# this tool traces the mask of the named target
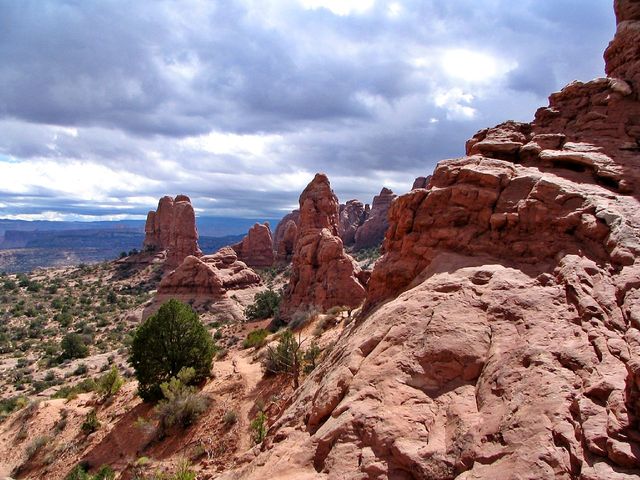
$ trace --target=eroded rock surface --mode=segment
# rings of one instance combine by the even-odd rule
[[[353,199],[339,206],[339,222],[338,226],[339,234],[345,246],[351,246],[355,241],[356,232],[366,220],[365,205],[361,202],[359,200]]]
[[[229,290],[242,289],[261,284],[261,277],[244,263],[239,261],[235,251],[229,247],[224,247],[214,254],[200,257],[188,256],[181,265],[162,279],[158,289],[158,298],[165,298],[174,297],[200,299],[215,299],[222,296]]]
[[[288,409],[274,422],[260,453],[228,478],[390,479],[533,479],[630,480],[640,477],[640,202],[638,198],[639,152],[637,131],[639,46],[628,39],[640,29],[640,1],[616,1],[618,32],[607,52],[608,79],[572,84],[550,98],[550,106],[538,111],[534,124],[510,122],[480,132],[466,144],[468,157],[440,162],[428,184],[396,199],[391,206],[383,256],[376,264],[370,283],[364,314],[351,323],[327,357],[303,383]]]
[[[273,236],[274,248],[276,254],[276,258],[281,261],[290,261],[293,254],[293,250],[297,236],[299,220],[300,220],[300,210],[295,210],[284,216],[277,226]]]
[[[263,268],[272,266],[275,260],[271,231],[267,223],[263,224],[257,223],[249,229],[248,233],[242,241],[232,246],[237,255],[239,260],[254,268]]]
[[[387,213],[393,201],[397,196],[390,189],[383,187],[379,195],[375,196],[373,200],[370,212],[365,222],[356,230],[354,250],[358,250],[378,246],[382,241],[388,226]]]
[[[365,290],[358,278],[360,270],[355,261],[345,252],[338,232],[339,202],[331,188],[328,178],[323,174],[317,174],[300,196],[300,217],[292,264],[292,272],[287,291],[280,307],[280,315],[286,319],[299,309],[313,306],[323,310],[336,306],[358,306],[364,300]]]

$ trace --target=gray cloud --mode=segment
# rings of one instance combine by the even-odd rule
[[[528,121],[550,93],[575,78],[587,80],[603,73],[601,54],[615,27],[611,4],[600,0],[545,0],[375,1],[367,11],[341,16],[325,8],[307,9],[297,0],[267,1],[247,0],[208,2],[193,1],[0,0],[0,176],[0,215],[35,214],[46,211],[96,215],[109,213],[144,214],[161,194],[189,193],[202,214],[274,217],[296,203],[299,192],[315,171],[327,171],[341,199],[357,197],[368,202],[385,182],[400,190],[409,188],[414,175],[429,173],[439,159],[463,155],[464,141],[477,130],[511,118]],[[66,181],[65,169],[73,170],[78,181]]]

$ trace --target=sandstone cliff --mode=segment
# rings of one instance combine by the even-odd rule
[[[294,248],[291,278],[280,309],[281,316],[286,319],[299,309],[312,306],[325,310],[331,307],[344,305],[354,307],[362,303],[365,296],[365,290],[359,279],[360,269],[352,258],[344,252],[343,244],[338,234],[339,203],[330,186],[328,178],[322,174],[317,174],[300,196],[300,216],[296,242]]]
[[[424,479],[538,479],[631,480],[640,476],[640,205],[638,192],[640,168],[639,94],[640,56],[640,1],[617,0],[618,31],[606,54],[608,78],[572,84],[550,98],[550,105],[538,111],[532,125],[510,122],[480,132],[467,143],[468,157],[440,162],[429,182],[395,200],[390,209],[383,257],[376,265],[370,281],[365,313],[352,323],[326,359],[301,386],[288,409],[274,422],[258,456],[227,478]]]

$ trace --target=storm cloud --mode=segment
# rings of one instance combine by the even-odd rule
[[[139,0],[0,0],[0,217],[17,218],[137,218],[153,207],[160,195],[185,193],[191,196],[198,214],[274,218],[295,207],[298,195],[317,170],[327,172],[340,199],[359,198],[366,202],[385,185],[400,193],[409,189],[414,176],[428,174],[439,160],[463,155],[464,141],[479,129],[510,119],[530,121],[536,108],[547,103],[548,94],[575,79],[586,80],[603,75],[602,53],[616,26],[611,2],[600,0],[421,0],[258,0]]]

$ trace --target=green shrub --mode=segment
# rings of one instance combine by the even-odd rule
[[[101,467],[95,475],[87,474],[86,467],[82,464],[78,464],[63,480],[115,480],[115,473],[110,467],[105,465]]]
[[[115,365],[110,370],[99,378],[97,382],[97,392],[102,396],[104,400],[116,394],[120,389],[124,383],[123,379],[120,375]]]
[[[25,407],[28,403],[28,399],[23,396],[15,396],[0,400],[0,422],[4,421],[3,420],[14,412],[19,410]]]
[[[51,398],[60,398],[71,399],[77,397],[78,394],[91,392],[96,390],[97,388],[96,382],[92,379],[89,378],[84,380],[73,386],[64,386],[59,389]]]
[[[145,401],[161,399],[162,395],[160,385],[174,377],[184,368],[193,368],[194,372],[191,382],[196,383],[210,375],[215,347],[211,334],[200,321],[197,314],[190,306],[173,299],[160,306],[159,311],[147,319],[136,331],[133,338],[129,360],[134,369],[139,385],[139,394]]]
[[[89,355],[89,350],[84,341],[83,337],[75,333],[70,333],[63,338],[60,346],[62,350],[60,357],[63,360],[77,358],[83,358]]]
[[[269,331],[265,329],[258,329],[252,331],[248,333],[243,343],[243,348],[253,348],[251,347],[260,348],[266,344],[266,339],[269,334]]]
[[[177,377],[171,378],[169,382],[165,382],[160,386],[164,399],[159,402],[156,411],[159,421],[159,432],[162,437],[167,430],[176,425],[185,428],[194,423],[197,418],[207,409],[207,402],[205,398],[197,392],[197,388],[187,385],[191,382],[196,370],[192,368],[187,368],[180,371]]]
[[[253,435],[253,439],[256,444],[262,443],[262,442],[266,436],[267,430],[267,417],[264,412],[260,411],[252,421],[250,425]]]
[[[248,306],[245,310],[245,315],[247,319],[252,320],[264,319],[277,316],[279,305],[282,297],[276,292],[270,289],[268,289],[255,295],[253,304]]]
[[[100,423],[97,417],[97,413],[95,409],[92,409],[86,416],[84,421],[81,426],[82,431],[87,434],[93,433],[100,427]]]

